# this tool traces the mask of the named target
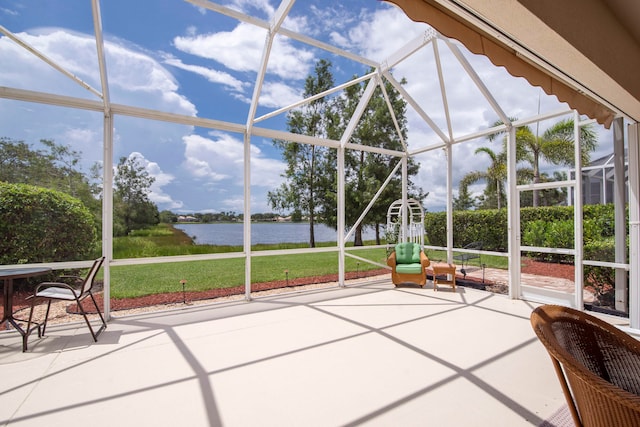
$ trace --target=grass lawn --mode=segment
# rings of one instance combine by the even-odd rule
[[[182,291],[181,280],[186,280],[186,291],[199,291],[244,285],[245,258],[200,261],[126,266],[116,266],[111,268],[111,294],[114,299],[129,298],[161,293]],[[194,245],[191,239],[182,232],[166,224],[162,224],[152,229],[139,231],[130,237],[114,239],[114,255],[115,259],[229,252],[242,252],[242,247],[234,246]],[[338,273],[338,252],[252,257],[252,283],[257,283],[311,276],[318,276]],[[384,264],[387,252],[381,248],[357,250],[357,256]],[[345,265],[346,271],[362,271],[376,269],[381,267],[347,257]],[[254,250],[307,248],[306,244],[279,244],[277,245],[255,245]],[[335,243],[323,243],[316,246],[335,246]]]
[[[228,259],[112,267],[111,272],[111,294],[113,298],[128,298],[160,293],[182,291],[181,280],[186,280],[186,291],[199,291],[244,285],[244,258],[237,259]],[[252,258],[252,283],[257,283],[297,278],[338,273],[338,253],[318,253],[282,256],[268,256]],[[346,258],[346,271],[361,271],[375,269],[380,267]],[[358,250],[358,256],[369,259],[376,258],[384,260],[385,249]]]
[[[219,288],[234,287],[244,284],[245,258],[236,259],[226,259],[111,267],[111,296],[116,299],[137,297],[161,293],[182,291],[181,280],[186,280],[186,291],[202,291]],[[210,253],[242,252],[242,246],[195,245],[189,236],[167,224],[161,224],[149,230],[140,230],[127,237],[114,239],[114,255],[115,259],[184,255]],[[320,276],[338,273],[338,252],[322,252],[322,253],[251,257],[252,283],[258,283],[312,276]],[[385,264],[386,252],[384,248],[358,249],[354,254],[362,258]],[[345,268],[346,272],[373,270],[381,267],[346,257]],[[507,258],[487,255],[482,255],[481,261],[488,267],[497,268],[507,268]],[[255,245],[252,250],[286,249],[307,248],[306,244],[285,243],[274,245]],[[428,257],[436,262],[446,260],[446,252],[442,251],[427,250]],[[469,265],[480,266],[480,259],[472,259]],[[335,242],[318,243],[318,246],[335,246]]]

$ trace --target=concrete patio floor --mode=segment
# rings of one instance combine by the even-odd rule
[[[113,318],[97,343],[93,342],[84,323],[50,325],[45,338],[31,337],[28,352],[20,352],[21,341],[15,332],[0,332],[0,426],[73,426],[83,424],[98,426],[422,426],[538,426],[564,406],[564,399],[547,353],[533,333],[528,317],[535,304],[483,291],[460,287],[454,292],[447,287],[435,292],[430,286],[394,288],[387,277],[338,288],[280,294],[253,300],[191,306],[176,310]]]

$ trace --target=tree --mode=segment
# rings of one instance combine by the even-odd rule
[[[506,199],[506,195],[504,185],[507,177],[506,158],[506,150],[496,154],[490,147],[481,147],[475,150],[475,154],[484,153],[490,157],[491,163],[486,171],[473,171],[465,175],[460,183],[461,192],[465,191],[469,185],[482,180],[486,181],[486,187],[483,194],[480,198],[480,207],[486,209],[496,208],[499,209],[502,207],[502,201]]]
[[[406,101],[390,82],[385,81],[384,88],[393,112],[393,116],[379,84],[367,104],[349,141],[354,144],[403,151],[402,141],[407,139]],[[346,197],[345,220],[347,226],[353,226],[400,159],[394,156],[360,150],[347,150],[345,154],[345,193]],[[380,224],[386,223],[388,206],[402,195],[402,184],[401,175],[392,178],[362,222],[354,229],[354,245],[359,246],[363,245],[362,236],[363,228],[367,226],[375,227],[377,244],[380,243]],[[344,96],[337,101],[339,120],[335,121],[338,127],[334,132],[341,137],[363,97],[366,86],[365,82],[347,87]],[[422,201],[426,196],[422,189],[416,186],[410,179],[419,172],[419,164],[412,158],[408,158],[407,169],[409,180],[408,187],[409,197]],[[325,217],[329,220],[336,219],[336,202],[332,201],[326,208],[333,213]],[[335,227],[336,221],[327,221],[327,225]],[[401,84],[406,84],[406,80],[402,79]],[[396,127],[397,122],[400,133]],[[333,186],[337,187],[334,181]]]
[[[460,187],[458,197],[453,199],[453,210],[473,210],[476,206],[476,202],[477,204],[476,198],[472,196],[468,189],[468,185],[462,185],[461,183]]]
[[[287,180],[280,188],[268,193],[268,199],[272,207],[278,211],[292,210],[308,218],[310,230],[309,247],[315,247],[315,239],[314,226],[318,212],[318,198],[325,193],[324,177],[319,172],[327,170],[327,148],[309,144],[303,144],[281,140],[273,140],[274,145],[282,150],[282,154],[287,166],[284,176]],[[327,137],[331,112],[331,104],[329,99],[323,97],[309,102],[300,110],[292,111],[287,118],[287,127],[290,132],[300,134],[318,137]],[[306,77],[303,97],[307,98],[330,89],[335,85],[330,69],[331,63],[325,60],[319,60],[315,67],[315,75]]]
[[[156,205],[149,200],[148,196],[151,186],[155,180],[140,163],[137,157],[133,155],[128,157],[121,157],[114,178],[114,235],[127,235],[133,230],[142,228],[159,223],[159,214]]]
[[[40,143],[45,149],[33,149],[28,143],[3,137],[0,140],[0,181],[28,184],[61,191],[81,200],[91,211],[98,221],[101,217],[101,207],[97,194],[87,178],[80,169],[81,153],[73,150],[68,146],[57,144],[52,140],[41,139]]]
[[[532,166],[533,184],[543,182],[540,169],[540,162],[544,160],[554,165],[575,166],[575,136],[573,119],[565,119],[548,128],[542,135],[538,137],[538,131],[534,134],[529,126],[519,127],[516,132],[516,156],[518,161],[525,160]],[[582,163],[589,163],[590,153],[594,151],[597,146],[597,137],[591,125],[580,126],[580,149]],[[533,190],[533,207],[540,206],[540,194],[538,190]],[[498,134],[490,136],[491,141]],[[497,121],[496,125],[502,123]]]
[[[177,215],[168,210],[164,210],[159,213],[159,219],[161,223],[165,223],[169,224],[176,223],[177,221]]]
[[[292,209],[294,218],[305,215],[309,218],[311,230],[310,246],[315,246],[312,226],[317,220],[331,227],[337,228],[337,151],[318,146],[297,144],[284,141],[274,141],[283,151],[283,156],[288,166],[285,176],[289,180],[277,190],[269,193],[269,199],[274,209],[281,210]],[[398,91],[387,81],[385,88],[396,119],[395,123],[380,86],[376,88],[350,138],[350,143],[403,151],[402,140],[406,138],[406,103]],[[359,150],[345,150],[345,196],[346,200],[345,221],[348,227],[353,226],[398,161],[397,157]],[[293,132],[335,139],[341,138],[359,104],[365,89],[364,83],[347,86],[343,95],[332,99],[321,98],[312,102],[302,111],[293,112],[288,119],[288,127]],[[354,245],[363,245],[362,232],[364,226],[376,226],[378,243],[380,241],[379,224],[386,222],[387,207],[401,195],[401,177],[395,177],[391,181],[365,219],[354,230]],[[320,60],[316,66],[316,76],[308,76],[303,97],[308,97],[331,88],[333,84],[329,61]],[[409,180],[409,195],[421,201],[426,195]],[[418,173],[419,165],[414,159],[408,159],[408,176],[413,176]],[[396,127],[396,122],[400,130],[400,135]]]
[[[72,261],[82,260],[95,255],[97,234],[94,217],[84,204],[79,200],[61,192],[27,184],[12,184],[0,181],[0,254],[0,264],[9,264]]]
[[[527,125],[516,129],[516,161],[528,163],[532,167],[519,167],[516,172],[517,184],[546,182],[551,180],[548,176],[540,171],[540,162],[544,160],[555,165],[574,166],[575,160],[574,121],[570,119],[559,122],[547,129],[541,137],[536,136]],[[491,157],[492,163],[486,171],[475,171],[468,174],[461,180],[460,187],[462,188],[480,180],[487,180],[487,186],[484,193],[479,199],[483,208],[501,207],[505,198],[504,187],[506,180],[506,159],[507,137],[503,141],[503,149],[502,153],[496,153],[487,147],[482,147],[476,150],[476,154],[480,152],[485,152]],[[541,194],[538,190],[533,190],[529,204],[529,196],[525,194],[521,202],[522,206],[530,205],[535,206],[544,205],[549,206],[561,203],[565,197],[562,190],[544,190]],[[580,138],[582,162],[587,164],[591,153],[597,146],[597,136],[589,124],[580,128]],[[504,132],[500,132],[489,136],[490,141]],[[562,177],[558,174],[554,174],[554,180]],[[495,126],[503,123],[496,121]],[[540,200],[540,194],[546,199]],[[510,121],[517,121],[515,117]]]

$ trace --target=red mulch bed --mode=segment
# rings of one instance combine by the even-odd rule
[[[184,294],[180,291],[133,298],[111,300],[111,311],[123,310],[143,307],[192,301],[244,294],[244,286],[238,286],[229,288],[215,289],[204,291],[188,291]],[[523,258],[521,272],[574,280],[574,266],[567,264],[546,263]],[[252,284],[252,292],[312,284],[338,281],[338,274],[308,277],[294,279]],[[345,273],[346,279],[353,279],[390,273],[386,268],[366,271]],[[16,292],[14,296],[14,311],[29,306],[25,299],[29,294],[25,292]],[[85,300],[82,306],[89,312],[95,312],[90,301]],[[71,313],[77,313],[76,304],[71,304],[66,310]],[[95,299],[102,310],[103,301],[100,297]],[[0,316],[3,312],[2,305],[0,307]],[[0,325],[0,330],[4,328],[4,325]]]
[[[234,287],[215,289],[204,291],[186,291],[183,296],[183,291],[150,295],[141,297],[120,299],[111,299],[111,311],[133,309],[143,307],[201,300],[244,294],[245,290],[243,285]],[[252,292],[284,288],[311,284],[333,282],[338,281],[338,274],[330,274],[332,275],[316,276],[252,284]],[[379,275],[389,273],[385,268],[367,271],[349,272],[344,275],[347,280]],[[24,292],[15,292],[14,297],[14,312],[29,305],[24,299],[31,294]],[[87,298],[83,303],[83,308],[90,313],[96,311],[91,301]],[[71,303],[66,310],[70,313],[78,313],[76,305]],[[103,309],[103,298],[99,296],[96,300],[101,310]],[[0,316],[4,309],[0,305]],[[4,325],[0,325],[1,331]]]
[[[575,280],[575,269],[573,264],[555,263],[550,263],[537,261],[523,257],[522,261],[521,272],[529,274],[566,279],[571,281]]]

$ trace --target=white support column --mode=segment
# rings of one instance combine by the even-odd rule
[[[626,190],[625,173],[624,132],[624,121],[622,117],[619,117],[614,120],[612,125],[613,131],[613,138],[614,154],[613,158],[614,170],[614,191],[615,227],[615,262],[625,264],[627,259],[626,236],[626,209],[625,205],[626,199],[625,194]],[[627,272],[622,268],[615,268],[615,309],[626,313],[628,307],[627,282]],[[606,188],[605,181],[606,177],[603,171],[603,187]]]
[[[97,95],[102,98],[103,110],[103,190],[102,221],[102,254],[105,258],[103,265],[103,314],[106,321],[110,320],[110,265],[113,258],[113,138],[114,120],[111,106],[102,27],[100,4],[98,0],[92,0],[92,13],[100,78],[102,93]]]
[[[453,237],[453,182],[452,147],[451,143],[448,143],[445,148],[445,153],[447,161],[447,171],[446,182],[447,196],[446,215],[447,247],[447,263],[453,263],[453,248],[454,244]]]
[[[575,308],[582,310],[584,306],[583,290],[584,286],[583,261],[583,196],[582,173],[582,157],[580,135],[580,118],[577,110],[574,114],[574,154],[576,175],[575,177],[574,192],[575,196],[574,205],[574,248],[575,252],[574,259],[574,278],[575,288],[574,304]]]
[[[105,257],[105,261],[103,264],[104,284],[103,295],[104,305],[103,314],[107,322],[110,318],[110,263],[113,258],[113,137],[114,121],[111,115],[105,114],[103,124],[103,189],[102,212],[102,253]]]
[[[337,191],[337,242],[339,249],[339,267],[338,278],[339,286],[344,287],[345,283],[345,238],[344,234],[345,228],[345,160],[344,156],[346,148],[342,147],[337,148],[337,182],[338,186]]]
[[[507,145],[507,183],[508,189],[507,193],[508,237],[508,245],[509,285],[509,296],[512,300],[521,297],[520,276],[520,231],[519,194],[516,185],[516,128],[508,124]]]
[[[244,139],[244,202],[243,233],[243,244],[245,256],[245,299],[250,302],[251,299],[251,242],[251,209],[250,198],[251,190],[251,140],[249,134],[245,132]]]
[[[408,157],[404,156],[402,159],[402,223],[402,232],[403,234],[401,242],[407,242],[407,225],[408,207],[407,203],[408,197],[407,198],[408,186],[408,173],[407,169],[408,163]]]
[[[352,136],[371,98],[375,92],[377,85],[378,79],[373,77],[368,83],[348,124],[341,138],[341,146],[344,147]]]
[[[636,329],[640,329],[640,170],[640,135],[638,123],[635,123],[628,126],[628,175],[629,197],[629,232],[630,248],[629,261],[630,265],[629,280],[629,313],[630,327]]]
[[[251,186],[251,136],[253,128],[253,121],[255,117],[262,87],[275,34],[275,29],[280,25],[286,16],[286,12],[291,6],[290,1],[285,1],[281,5],[277,12],[266,38],[261,60],[260,68],[257,77],[247,118],[246,129],[244,133],[244,147],[243,151],[244,163],[244,192],[243,207],[244,211],[243,232],[243,247],[245,258],[245,300],[251,301],[251,206],[250,202]]]

